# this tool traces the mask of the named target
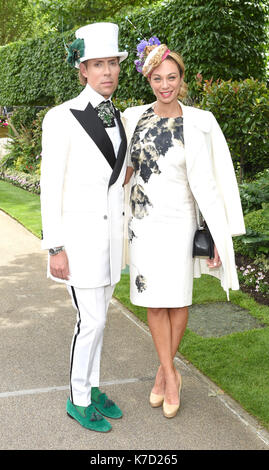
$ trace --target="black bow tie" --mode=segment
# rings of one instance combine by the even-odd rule
[[[109,128],[114,127],[116,126],[115,121],[115,113],[114,108],[112,103],[109,99],[108,101],[104,101],[99,104],[95,109],[97,112],[98,116],[102,121],[105,128]]]

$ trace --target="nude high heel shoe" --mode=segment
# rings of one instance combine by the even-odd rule
[[[182,385],[182,378],[178,371],[177,371],[179,378],[179,385],[178,390],[179,400],[179,404],[175,405],[173,404],[169,404],[164,401],[163,402],[163,413],[166,418],[171,418],[175,417],[177,413],[180,406],[180,401]]]
[[[151,406],[154,407],[160,407],[163,403],[164,399],[164,395],[159,395],[152,392],[151,392],[149,401]]]
[[[164,395],[162,394],[157,394],[151,391],[150,397],[149,400],[151,406],[154,407],[160,407],[163,403],[164,399]],[[157,376],[160,370],[160,366],[161,367],[160,365],[157,373],[156,378],[157,380]]]

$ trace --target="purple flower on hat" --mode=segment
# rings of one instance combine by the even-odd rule
[[[148,44],[148,41],[144,40],[142,40],[137,46],[137,50],[139,54],[143,53],[144,51],[144,50]]]
[[[154,36],[150,38],[148,42],[149,45],[160,45],[161,43],[159,39],[155,36]]]
[[[142,64],[141,60],[136,60],[134,61],[136,68],[136,70],[141,73],[142,73],[143,62]]]
[[[139,58],[139,60],[135,60],[134,62],[136,67],[136,70],[140,73],[142,73],[143,66],[145,61],[144,52],[146,47],[149,46],[155,45],[158,46],[162,43],[160,41],[156,36],[152,36],[148,41],[144,39],[137,45],[137,55]]]

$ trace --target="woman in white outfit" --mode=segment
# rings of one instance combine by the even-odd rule
[[[129,253],[130,277],[130,296],[133,304],[147,307],[148,322],[160,362],[155,381],[150,397],[150,404],[154,407],[163,405],[163,412],[166,417],[174,417],[179,409],[182,378],[174,366],[173,360],[185,331],[188,319],[188,306],[192,304],[193,278],[213,269],[227,292],[229,287],[238,289],[238,283],[234,262],[231,234],[228,228],[228,215],[221,187],[228,184],[234,198],[233,215],[237,221],[236,234],[244,233],[244,224],[239,195],[230,154],[222,156],[225,139],[211,113],[183,105],[177,98],[183,98],[187,87],[184,81],[184,66],[182,58],[157,40],[157,44],[145,47],[141,54],[143,75],[147,78],[157,100],[154,104],[126,109],[124,114],[126,133],[129,138],[128,165],[125,183],[130,182]],[[195,207],[195,198],[215,240],[215,258],[207,261],[194,260],[192,256],[192,245],[197,223]],[[212,156],[213,125],[217,127],[219,154]],[[214,171],[218,161],[223,158],[218,171]],[[224,164],[226,168],[226,175],[221,168]],[[207,125],[208,131],[202,129]]]

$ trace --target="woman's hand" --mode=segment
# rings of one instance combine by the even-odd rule
[[[130,180],[134,170],[133,169],[132,167],[127,167],[126,172],[125,179],[123,185],[123,186],[127,184]]]
[[[212,259],[207,259],[207,264],[209,268],[216,268],[220,267],[222,263],[217,250],[216,246],[214,246],[214,258]]]

